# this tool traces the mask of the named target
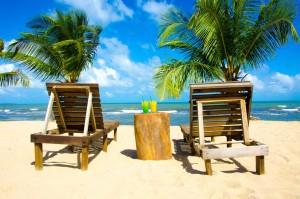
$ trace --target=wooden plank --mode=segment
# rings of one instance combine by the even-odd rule
[[[265,145],[258,145],[256,146],[234,147],[230,148],[203,148],[201,149],[202,153],[202,158],[205,159],[210,159],[229,158],[238,157],[257,156],[263,156],[267,154],[268,152],[268,147]]]
[[[44,143],[61,144],[76,145],[87,144],[89,143],[89,139],[87,136],[83,137],[78,137],[65,135],[47,135],[35,134],[31,134],[31,142],[38,143]]]

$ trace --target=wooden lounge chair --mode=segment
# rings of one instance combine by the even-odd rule
[[[46,83],[47,89],[50,96],[45,122],[44,128],[42,132],[31,134],[31,142],[33,142],[35,147],[35,166],[36,170],[42,170],[43,166],[43,150],[42,143],[61,144],[65,144],[69,145],[69,149],[72,149],[74,145],[81,146],[82,150],[81,166],[81,170],[87,170],[88,166],[88,157],[89,145],[93,142],[103,137],[103,151],[107,152],[108,141],[107,136],[110,131],[114,130],[114,140],[117,141],[117,128],[119,125],[119,121],[103,121],[103,118],[98,84],[60,83]],[[48,123],[52,109],[58,128],[53,130],[47,130]]]
[[[192,155],[196,153],[204,159],[206,171],[208,175],[212,175],[211,159],[229,158],[247,156],[256,156],[256,172],[259,174],[264,174],[264,155],[268,155],[268,149],[267,145],[260,143],[249,138],[249,131],[248,127],[250,115],[253,85],[249,82],[227,82],[223,83],[216,83],[194,84],[190,85],[190,124],[180,126],[185,140],[190,143]],[[216,137],[220,136],[228,138],[224,141],[216,142]],[[205,138],[210,138],[209,140],[205,140]],[[225,148],[221,146],[225,144]],[[235,147],[232,146],[236,143]]]

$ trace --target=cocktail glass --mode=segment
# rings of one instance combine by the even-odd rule
[[[142,104],[143,113],[148,113],[149,107],[149,102],[147,101],[143,101]]]
[[[157,101],[153,101],[155,100],[151,101],[150,102],[150,109],[152,113],[158,112],[157,111]]]

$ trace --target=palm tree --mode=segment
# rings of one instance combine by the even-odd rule
[[[34,74],[43,81],[56,79],[61,81],[70,82],[77,82],[82,71],[91,66],[99,43],[99,36],[102,30],[102,26],[96,26],[88,25],[88,20],[86,14],[82,11],[70,11],[65,14],[59,11],[55,11],[55,17],[48,15],[42,15],[35,18],[30,21],[26,26],[33,31],[21,33],[21,37],[10,44],[7,51],[1,54],[2,58],[11,60],[20,64],[28,71]]]
[[[20,84],[24,87],[28,87],[30,82],[28,77],[19,69],[15,69],[17,70],[12,70],[14,71],[0,73],[0,87],[9,86],[14,86]],[[0,39],[0,54],[4,48],[4,43],[2,39]]]
[[[298,35],[295,28],[292,23],[296,16],[297,10],[296,2],[292,0],[272,0],[266,5],[262,5],[260,0],[220,0],[216,1],[208,0],[197,0],[195,5],[196,11],[190,16],[186,16],[176,9],[169,10],[161,19],[158,39],[160,47],[167,47],[178,51],[184,55],[182,60],[171,59],[170,62],[156,68],[153,79],[158,96],[162,99],[170,97],[174,97],[178,98],[185,88],[191,83],[203,82],[219,80],[220,81],[236,81],[241,80],[245,77],[241,76],[241,69],[246,70],[256,68],[266,61],[273,57],[277,48],[287,43],[290,36],[298,43]]]

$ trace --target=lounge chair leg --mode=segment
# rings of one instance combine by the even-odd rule
[[[74,145],[68,145],[68,151],[73,152],[74,152]],[[73,133],[69,133],[69,136],[73,136]]]
[[[107,152],[108,138],[106,133],[104,136],[103,134],[103,151],[106,152]]]
[[[88,169],[88,146],[82,146],[82,157],[81,166],[81,170],[83,171]]]
[[[231,136],[227,136],[227,141],[232,141],[232,137]],[[232,144],[227,144],[227,148],[233,147],[232,146]]]
[[[256,156],[256,171],[259,175],[264,174],[265,174],[264,160],[264,156]]]
[[[212,160],[208,159],[203,161],[205,161],[205,167],[207,175],[212,175],[212,170],[211,161]]]
[[[38,170],[42,170],[43,168],[43,150],[42,143],[34,143],[35,153],[35,169]]]
[[[215,137],[213,137],[215,136],[211,137],[211,142],[215,142]]]
[[[117,141],[117,128],[115,128],[114,131],[114,141]]]
[[[193,144],[190,144],[191,150],[191,155],[195,155],[196,154],[196,150],[194,148]]]

